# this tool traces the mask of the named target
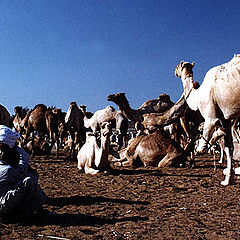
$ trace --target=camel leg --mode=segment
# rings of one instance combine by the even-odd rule
[[[88,158],[85,164],[84,170],[86,174],[89,174],[94,175],[98,173],[100,171],[92,168],[92,167],[94,159],[95,158],[90,158],[89,160]]]
[[[230,132],[231,134],[231,127],[230,123],[225,123],[227,127],[227,133],[229,133],[224,136],[225,143],[225,147],[224,150],[226,155],[227,161],[227,169],[226,167],[223,171],[223,175],[224,173],[225,177],[224,181],[221,181],[221,184],[224,186],[229,185],[229,184],[232,179],[232,160],[230,152],[230,147],[232,142],[232,138]]]
[[[224,187],[225,186],[229,185],[231,179],[232,169],[232,160],[230,154],[229,147],[225,147],[225,149],[224,149],[226,154],[227,160],[227,169],[226,167],[223,171],[223,175],[224,173],[225,177],[224,181],[221,181],[221,183]]]
[[[59,149],[60,143],[59,136],[57,136],[56,145],[57,145],[56,148],[56,157],[59,158]]]
[[[123,145],[123,136],[124,135],[120,134],[118,136],[118,143],[119,147],[118,145],[118,151],[120,151]]]
[[[74,132],[70,132],[70,134],[72,141],[70,148],[69,154],[68,154],[67,158],[71,158],[72,154],[73,156],[75,152],[74,150],[75,146],[75,133]]]
[[[199,144],[196,151],[199,153],[203,153],[207,148],[207,144],[210,137],[213,131],[215,126],[216,126],[216,123],[220,120],[216,119],[212,119],[214,120],[205,120],[204,124],[203,137],[199,140]]]
[[[124,159],[127,161],[122,161],[122,166],[127,167],[133,166],[134,161],[134,157],[130,157],[128,158],[126,159],[128,160]]]
[[[166,155],[158,164],[158,168],[165,167],[165,166],[169,166],[170,164],[168,163],[172,160],[172,156],[171,158],[170,154],[166,154]]]
[[[94,169],[86,165],[84,169],[86,174],[89,174],[94,175],[100,172],[99,171],[99,170]]]
[[[185,161],[179,161],[182,159],[180,158],[185,159],[185,156],[181,154],[174,154],[174,155],[171,153],[167,153],[163,159],[158,163],[158,168],[159,168],[167,166],[179,166],[177,165],[181,166],[181,165],[185,167]],[[176,163],[178,162],[179,164]]]
[[[126,149],[127,145],[127,136],[125,134],[123,137],[124,146]]]
[[[219,163],[223,163],[224,154],[224,150],[222,146],[220,144],[220,156]]]

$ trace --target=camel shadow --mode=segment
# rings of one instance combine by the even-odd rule
[[[159,173],[155,174],[156,176],[169,177],[183,177],[198,178],[211,178],[212,176],[213,175],[207,174],[173,174],[169,173],[171,174],[166,173],[162,173],[158,174]]]
[[[151,203],[147,201],[133,201],[122,199],[109,198],[101,197],[81,196],[72,196],[70,197],[65,197],[53,198],[49,198],[46,203],[47,204],[51,206],[59,207],[59,208],[63,207],[67,205],[73,205],[78,206],[85,205],[85,206],[94,204],[99,203],[109,202],[113,203],[124,204],[135,204],[148,205]]]
[[[124,175],[136,175],[140,174],[153,173],[158,171],[160,170],[144,169],[111,169],[111,175],[115,176]]]

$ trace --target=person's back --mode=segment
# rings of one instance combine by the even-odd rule
[[[47,197],[43,191],[38,184],[38,176],[37,172],[31,169],[29,165],[29,156],[22,148],[16,147],[15,142],[19,138],[19,134],[15,132],[3,125],[0,125],[0,216],[7,218],[12,216],[23,215],[30,215],[34,213],[39,212],[43,210],[42,205],[46,201]]]

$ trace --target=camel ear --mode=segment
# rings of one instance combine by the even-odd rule
[[[184,64],[184,60],[182,60],[179,65],[180,65],[182,68]]]

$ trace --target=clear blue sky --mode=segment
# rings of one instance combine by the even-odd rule
[[[105,99],[110,93],[125,92],[133,108],[138,108],[144,101],[155,98],[162,93],[168,93],[173,101],[177,101],[183,90],[181,80],[176,78],[174,74],[176,65],[182,60],[195,62],[194,79],[201,83],[206,72],[212,67],[229,61],[235,53],[240,53],[240,0],[223,1],[195,0],[185,1],[179,0],[34,0],[0,0],[0,102],[13,114],[14,107],[18,105],[25,107],[32,108],[39,103],[43,103],[49,106],[56,106],[66,112],[71,101],[75,101],[79,104],[86,104],[88,110],[94,112],[107,106],[111,105],[118,109],[115,104]]]

